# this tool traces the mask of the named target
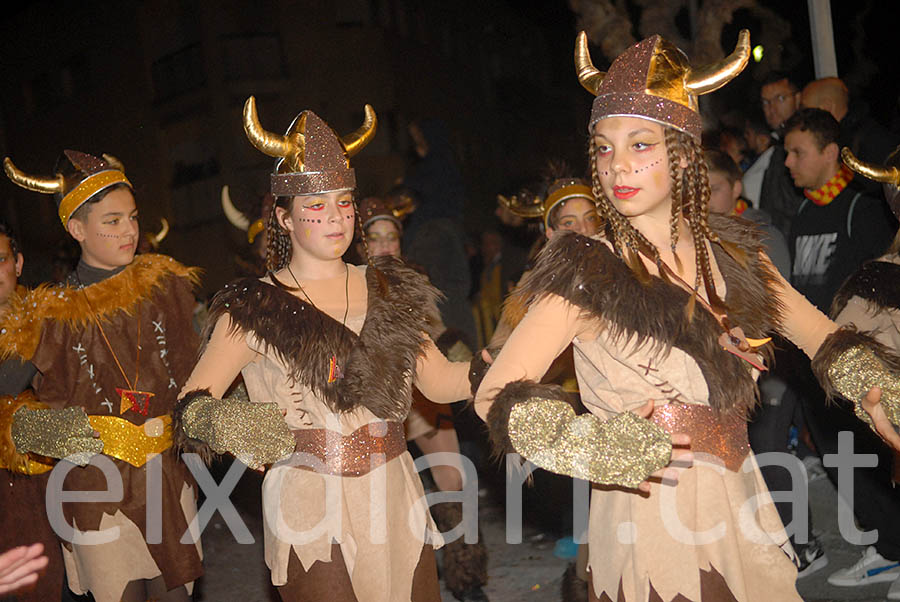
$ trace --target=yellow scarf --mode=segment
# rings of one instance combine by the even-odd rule
[[[840,170],[827,182],[821,187],[815,190],[804,189],[804,195],[811,201],[819,206],[823,206],[827,205],[835,199],[844,189],[854,177],[854,172],[842,164]]]

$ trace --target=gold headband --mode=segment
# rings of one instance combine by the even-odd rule
[[[551,211],[558,205],[573,198],[583,198],[594,204],[596,203],[593,196],[592,190],[589,186],[581,184],[573,184],[562,187],[548,195],[544,202],[543,218],[545,227],[549,229],[549,219]]]
[[[123,172],[114,169],[93,174],[81,182],[60,201],[58,213],[64,227],[66,227],[71,215],[82,205],[99,192],[114,185],[121,183],[133,188]]]

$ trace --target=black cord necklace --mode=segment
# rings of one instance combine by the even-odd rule
[[[340,339],[338,345],[338,349],[342,349],[346,326],[346,322],[349,310],[349,268],[345,262],[345,311],[341,323],[341,327]],[[328,385],[343,377],[343,372],[338,362],[336,353],[333,350],[329,363]],[[300,284],[297,278],[293,273],[290,265],[288,265],[288,270],[298,288],[313,308],[320,312],[318,316],[322,333],[324,334],[324,321],[321,315],[322,311],[315,304]]]

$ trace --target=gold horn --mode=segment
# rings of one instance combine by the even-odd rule
[[[849,148],[844,147],[841,152],[841,157],[844,163],[852,170],[874,181],[896,185],[900,185],[900,171],[895,167],[888,167],[861,161],[855,156]]]
[[[156,234],[152,236],[152,245],[157,246],[165,239],[169,232],[169,223],[165,218],[161,218],[161,230]]]
[[[229,222],[237,228],[243,231],[247,231],[250,225],[249,219],[240,211],[235,207],[231,201],[229,187],[224,185],[221,191],[221,204],[224,212]]]
[[[21,187],[33,191],[48,194],[54,194],[62,191],[64,181],[62,176],[58,176],[54,178],[45,178],[27,175],[14,166],[10,158],[6,157],[4,160],[4,169],[6,174],[11,181]]]
[[[365,117],[362,126],[355,131],[345,136],[340,139],[348,158],[353,156],[363,149],[371,140],[375,134],[377,126],[377,118],[372,105],[366,104],[364,108]]]
[[[507,197],[501,194],[497,194],[497,199],[500,204],[517,216],[525,218],[539,218],[543,216],[543,212],[542,205],[539,198],[535,196],[533,204],[523,205],[519,200],[517,195]]]
[[[256,108],[255,97],[250,96],[245,103],[243,111],[243,127],[248,138],[255,147],[263,153],[272,157],[288,157],[297,150],[287,136],[277,135],[263,129],[259,121]]]
[[[685,88],[690,94],[700,95],[712,92],[725,85],[735,77],[745,68],[750,56],[750,39],[748,30],[744,29],[740,31],[734,52],[729,56],[715,63],[699,69],[691,69],[685,80]]]
[[[106,162],[109,166],[124,173],[125,169],[124,164],[118,159],[114,156],[109,154],[103,153],[102,157]]]
[[[605,76],[605,72],[601,72],[594,67],[589,52],[586,33],[582,31],[577,35],[575,50],[575,61],[576,71],[579,81],[584,88],[596,96],[598,93],[600,84]]]

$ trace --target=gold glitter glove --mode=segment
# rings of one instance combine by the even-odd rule
[[[495,398],[487,417],[489,432],[495,456],[501,457],[514,450],[533,463],[547,470],[604,484],[635,488],[653,473],[669,464],[672,452],[671,438],[667,432],[657,425],[630,412],[625,412],[605,422],[591,414],[577,416],[567,401],[568,397],[560,386],[536,384],[530,381],[516,381],[507,384]]]
[[[509,419],[509,439],[516,451],[536,465],[549,471],[599,483],[635,488],[655,471],[666,466],[671,458],[672,447],[669,435],[657,425],[630,412],[624,412],[605,422],[592,414],[577,415],[567,402],[533,397],[511,408]]]
[[[295,447],[295,440],[276,403],[250,403],[229,399],[219,399],[208,395],[194,394],[186,405],[180,410],[179,427],[187,438],[204,442],[217,454],[230,453],[253,469],[275,462],[291,454]]]
[[[813,359],[812,368],[824,390],[831,397],[838,395],[854,403],[855,413],[861,420],[874,427],[871,418],[862,407],[861,401],[872,387],[877,386],[882,390],[881,405],[885,414],[893,425],[900,425],[900,358],[869,334],[857,331],[851,326],[844,326],[827,337]]]
[[[11,428],[12,439],[19,453],[33,453],[50,458],[65,459],[80,466],[86,465],[92,456],[103,452],[103,442],[94,436],[94,430],[88,421],[87,416],[82,407],[70,407],[62,409],[31,409],[23,407],[17,410],[13,417]]]
[[[840,395],[854,403],[855,415],[873,427],[872,419],[862,407],[861,401],[873,386],[878,386],[882,391],[880,403],[885,414],[892,424],[900,426],[900,374],[892,372],[885,367],[872,349],[862,346],[856,346],[842,352],[828,370],[829,378]]]

